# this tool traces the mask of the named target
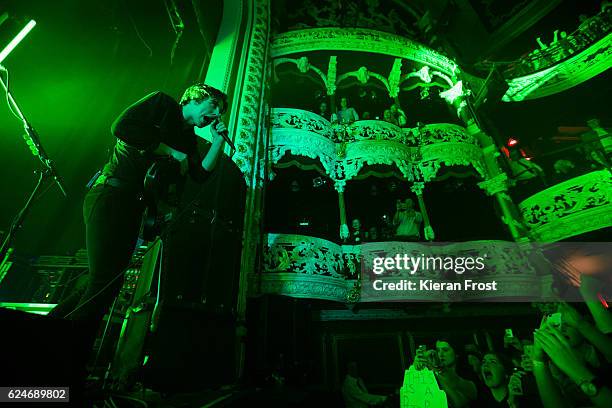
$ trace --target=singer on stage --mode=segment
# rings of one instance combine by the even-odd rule
[[[125,270],[129,265],[138,238],[144,206],[143,201],[143,184],[149,168],[160,159],[174,163],[182,176],[188,175],[197,182],[203,182],[214,169],[223,149],[227,134],[226,125],[218,118],[226,109],[226,95],[213,87],[203,84],[195,84],[186,90],[179,102],[161,92],[151,93],[127,108],[112,124],[112,133],[117,139],[112,156],[101,172],[89,183],[91,187],[84,200],[83,212],[86,229],[86,242],[89,264],[89,277],[84,292],[75,292],[53,310],[51,316],[99,323],[120,290]],[[194,132],[194,126],[201,128],[210,125],[212,143],[204,157],[200,157],[197,146],[198,137]]]

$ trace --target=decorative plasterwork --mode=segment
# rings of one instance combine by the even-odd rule
[[[327,95],[334,95],[336,90],[337,72],[337,56],[331,56],[328,65],[326,88],[327,90]]]
[[[346,303],[353,302],[351,292],[353,285],[350,281],[326,276],[322,277],[298,274],[284,273],[276,273],[274,274],[257,275],[252,276],[251,293],[273,294],[278,295],[288,296],[296,298],[305,298],[327,300]]]
[[[412,78],[416,78],[420,81],[410,86],[402,88],[404,90],[410,90],[420,86],[422,87],[437,86],[444,88],[449,88],[453,87],[453,80],[448,76],[438,71],[434,70],[430,70],[429,66],[425,65],[419,69],[401,76],[400,83],[403,83]],[[438,82],[434,82],[434,77],[438,77],[442,79],[442,83]]]
[[[330,122],[324,118],[314,113],[308,111],[286,108],[276,108],[272,110],[271,121],[271,127],[274,129],[296,129],[318,134],[332,141],[334,133]]]
[[[299,71],[303,74],[311,70],[315,72],[321,79],[327,90],[328,95],[332,95],[335,91],[336,87],[336,56],[331,56],[328,66],[328,72],[327,74],[317,67],[309,63],[308,58],[304,56],[298,59],[286,58],[279,58],[274,60],[274,67],[286,63],[290,63],[295,64]]]
[[[378,141],[374,140],[365,140],[359,142],[349,143],[346,149],[346,156],[342,161],[338,163],[336,176],[340,179],[350,180],[356,176],[365,164],[370,165],[382,164],[389,165],[395,165],[401,172],[406,179],[412,181],[419,176],[415,172],[414,164],[418,159],[417,147],[411,147],[391,141],[382,140]]]
[[[402,58],[395,58],[394,62],[389,75],[388,84],[388,88],[390,97],[394,98],[398,96],[400,88],[401,74]]]
[[[433,125],[426,125],[414,129],[414,131],[417,135],[421,146],[444,143],[464,143],[476,145],[476,139],[468,133],[464,127],[452,124],[435,124]]]
[[[267,245],[264,254],[264,270],[262,274],[252,276],[252,292],[257,292],[283,295],[301,298],[312,298],[348,302],[350,291],[354,284],[349,278],[356,278],[358,273],[355,257],[349,249],[345,254],[341,246],[329,241],[319,238],[299,235],[277,234],[268,234]]]
[[[301,130],[279,129],[273,133],[273,143],[269,148],[269,154],[270,162],[274,164],[278,162],[287,153],[294,155],[307,157],[319,160],[328,176],[332,179],[336,179],[336,144],[330,140],[320,135]]]
[[[455,100],[463,95],[463,85],[461,80],[454,85],[449,89],[445,91],[440,93],[439,96],[447,101],[449,104],[453,104]]]
[[[329,177],[333,180],[337,190],[342,192],[346,182],[356,176],[365,165],[383,164],[395,166],[408,181],[429,181],[433,179],[442,165],[471,165],[481,176],[485,175],[482,159],[482,151],[472,136],[468,134],[464,128],[451,124],[434,124],[413,128],[400,128],[387,122],[371,120],[355,122],[349,125],[330,124],[327,120],[313,113],[296,109],[278,108],[272,110],[272,131],[269,151],[271,164],[276,164],[286,153],[319,159]]]
[[[455,76],[458,71],[457,64],[448,58],[425,46],[406,38],[397,35],[369,29],[353,28],[317,28],[292,31],[276,35],[272,41],[272,57],[276,58],[296,53],[325,50],[356,51],[385,54],[414,61],[418,63],[427,65],[451,77]]]
[[[264,273],[275,272],[289,272],[308,275],[329,276],[337,278],[343,278],[348,276],[344,265],[342,247],[332,242],[319,238],[301,235],[277,234],[268,234],[267,249],[264,255]]]
[[[475,281],[487,282],[495,279],[498,283],[499,290],[495,292],[475,292],[474,298],[482,299],[487,297],[532,298],[547,294],[547,287],[542,287],[541,283],[542,277],[537,274],[527,254],[531,247],[504,241],[477,241],[435,246],[428,246],[416,243],[388,242],[376,242],[359,245],[339,245],[324,239],[300,235],[278,234],[268,234],[267,246],[264,250],[264,267],[262,273],[251,275],[251,293],[281,294],[294,297],[333,300],[345,303],[358,301],[360,289],[372,283],[361,275],[363,261],[367,266],[372,264],[371,256],[378,256],[382,253],[401,253],[428,254],[466,256],[484,256],[485,269],[473,277]],[[459,300],[449,298],[449,294],[442,291],[438,296],[432,292],[421,292],[389,291],[380,295],[380,301],[399,299],[404,300]],[[405,278],[418,280],[423,278],[443,282],[453,282],[453,276],[435,270],[427,270]],[[460,296],[462,300],[469,300],[469,293],[455,294],[450,296]]]
[[[505,173],[501,173],[494,177],[478,183],[478,186],[484,190],[488,196],[492,196],[500,192],[507,191],[509,186],[509,178]]]
[[[417,34],[417,24],[421,16],[418,11],[406,4],[399,5],[395,2],[372,0],[353,0],[349,2],[322,0],[304,0],[304,1],[288,3],[283,13],[283,18],[278,20],[279,31],[287,31],[287,29],[304,28],[333,27],[340,29],[347,27],[354,27],[369,28],[402,35],[413,39]]]
[[[367,67],[363,66],[358,69],[358,70],[345,73],[337,77],[337,83],[338,85],[344,80],[351,77],[357,78],[360,83],[364,85],[367,84],[370,79],[373,78],[381,82],[384,87],[386,88],[388,93],[391,94],[391,91],[388,78],[378,73],[369,71]]]
[[[612,33],[608,35],[588,48],[574,56],[542,71],[513,79],[508,81],[509,88],[501,100],[508,102],[516,102],[528,99],[534,99],[554,94],[570,88],[579,84],[605,71],[612,66]]]
[[[612,176],[608,170],[600,170],[583,175],[561,183],[538,193],[520,203],[519,208],[526,223],[532,231],[535,237],[544,242],[553,242],[595,230],[612,226]]]
[[[483,160],[482,150],[476,145],[464,143],[441,143],[437,144],[430,144],[421,148],[421,155],[419,165],[424,181],[429,181],[436,177],[438,171],[441,165],[450,166],[473,166],[480,176],[486,177],[486,173],[482,158]]]
[[[261,95],[264,85],[268,46],[268,33],[269,29],[268,20],[268,1],[255,1],[254,5],[255,9],[246,65],[244,73],[243,91],[241,95],[239,118],[236,128],[236,136],[235,143],[237,151],[232,158],[244,175],[247,183],[251,183],[251,177],[258,166],[258,161],[254,160],[255,148],[258,141],[259,119],[262,101]]]
[[[327,95],[333,95],[337,87],[344,81],[350,78],[356,78],[363,86],[374,79],[380,82],[385,88],[391,98],[397,97],[401,88],[405,91],[420,87],[437,86],[447,90],[439,95],[452,104],[455,99],[463,94],[460,80],[455,85],[450,77],[438,71],[432,71],[426,64],[420,69],[401,75],[402,58],[396,58],[387,77],[379,73],[371,71],[365,65],[354,71],[345,72],[339,75],[337,71],[337,56],[331,56],[327,68],[327,74],[320,68],[310,63],[306,55],[296,59],[284,57],[274,59],[274,67],[284,64],[294,64],[299,72],[303,74],[313,71],[319,76],[327,91]],[[414,78],[418,80],[407,87],[401,87],[404,83]],[[439,77],[442,81],[433,82],[435,77]],[[447,94],[451,95],[450,100]]]

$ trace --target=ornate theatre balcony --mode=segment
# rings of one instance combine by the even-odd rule
[[[507,102],[539,98],[563,91],[586,81],[607,70],[611,66],[612,52],[612,39],[611,26],[612,7],[607,9],[583,22],[575,32],[561,38],[555,43],[542,50],[537,50],[513,63],[504,74],[510,87],[502,99]]]
[[[303,110],[283,108],[272,109],[270,155],[271,163],[276,164],[287,153],[319,160],[328,176],[338,185],[342,186],[349,180],[356,176],[364,166],[378,164],[395,165],[408,181],[429,181],[435,178],[440,166],[467,165],[471,166],[484,178],[484,168],[482,152],[476,141],[463,127],[452,124],[432,124],[414,128],[400,128],[393,124],[377,120],[367,120],[357,121],[349,125],[333,124],[316,114]]]
[[[554,242],[585,233],[612,226],[612,176],[609,170],[599,170],[570,179],[540,192],[528,198],[520,203],[519,207],[525,221],[540,242]]]
[[[268,242],[264,255],[264,273],[252,276],[252,287],[256,293],[278,294],[300,298],[312,298],[344,302],[355,300],[354,289],[358,272],[357,256],[351,252],[352,246],[341,246],[329,241],[319,238],[300,235],[276,234],[268,234]]]
[[[514,243],[503,241],[476,241],[451,244],[439,247],[432,247],[417,243],[383,242],[373,242],[360,245],[339,245],[324,239],[301,235],[268,233],[264,256],[264,264],[261,273],[251,275],[250,282],[252,295],[271,294],[352,303],[360,301],[361,295],[360,287],[372,283],[363,281],[361,263],[365,252],[377,255],[383,253],[406,253],[406,244],[417,253],[437,254],[460,253],[470,254],[479,253],[487,253],[487,268],[474,277],[475,281],[481,280],[485,282],[493,279],[497,281],[500,289],[496,292],[478,293],[479,299],[486,297],[525,299],[527,297],[535,298],[547,294],[551,283],[550,275],[539,275],[526,257],[518,256],[508,248],[516,248]],[[461,296],[461,300],[467,300],[477,295],[458,295],[447,292],[436,293],[415,291],[381,294],[377,301],[403,300],[426,301],[447,301]],[[452,277],[439,271],[423,271],[423,274],[413,276],[415,280],[425,277],[443,282],[452,281]]]

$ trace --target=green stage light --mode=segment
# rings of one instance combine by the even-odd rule
[[[9,43],[0,53],[0,63],[4,62],[3,61],[12,51],[23,39],[34,27],[36,24],[35,20],[30,20],[26,25]]]

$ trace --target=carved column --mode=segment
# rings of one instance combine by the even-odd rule
[[[465,123],[468,133],[477,140],[482,150],[486,177],[484,182],[479,183],[479,186],[485,190],[487,194],[495,197],[502,213],[502,220],[507,226],[514,240],[524,240],[528,231],[523,222],[517,207],[507,193],[508,185],[508,178],[499,165],[498,160],[500,153],[492,138],[483,131],[478,125],[478,121],[475,114],[468,104],[467,96],[471,92],[463,87],[462,81],[458,81],[452,88],[440,94],[446,101],[454,107],[459,118]]]
[[[223,90],[233,89],[231,116],[228,125],[237,150],[232,158],[243,174],[247,186],[243,232],[243,238],[236,310],[239,325],[245,321],[247,298],[250,274],[256,269],[256,254],[262,234],[261,228],[263,187],[263,175],[265,171],[265,158],[269,128],[267,123],[269,107],[266,103],[270,72],[269,41],[270,25],[269,0],[229,0],[224,3],[224,10],[222,23],[206,80],[210,84],[219,86]],[[237,341],[238,376],[242,375],[244,367],[244,342]]]
[[[423,192],[425,184],[424,182],[415,182],[411,187],[411,191],[416,194],[420,211],[423,217],[424,229],[424,236],[427,241],[432,241],[435,237],[433,229],[431,226],[430,221],[425,203],[423,197]]]
[[[507,226],[514,240],[519,241],[524,240],[528,231],[523,222],[518,208],[507,193],[510,181],[506,173],[502,171],[497,160],[501,154],[491,137],[485,133],[477,126],[473,119],[467,126],[467,131],[478,140],[483,152],[486,175],[486,180],[477,184],[489,195],[494,196],[498,203],[502,214],[502,220]]]
[[[347,222],[346,213],[344,194],[344,183],[336,183],[335,188],[338,193],[339,206],[340,224],[340,228],[339,235],[342,240],[348,239],[350,233]]]

